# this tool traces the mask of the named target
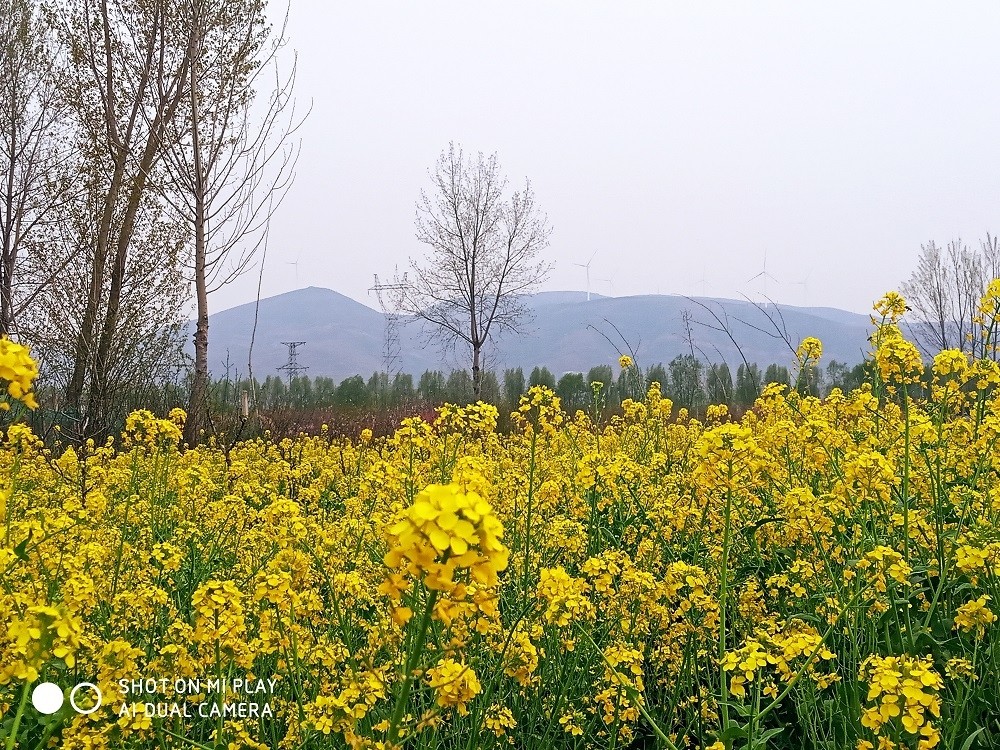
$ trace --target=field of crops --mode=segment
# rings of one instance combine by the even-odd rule
[[[740,420],[715,406],[702,421],[676,411],[655,385],[608,424],[562,413],[552,392],[534,388],[522,401],[512,434],[498,435],[493,406],[445,407],[433,423],[409,418],[391,438],[348,441],[326,435],[179,449],[180,412],[163,419],[139,411],[117,441],[50,453],[25,427],[12,426],[0,451],[0,734],[4,748],[460,748],[971,748],[1000,746],[1000,633],[994,612],[1000,602],[1000,368],[949,350],[934,358],[932,387],[921,387],[922,358],[895,325],[904,303],[890,294],[878,304],[872,384],[821,400],[770,386]],[[39,681],[60,685],[66,700],[52,713],[39,712],[32,692]],[[819,342],[807,338],[799,349],[800,365],[821,356]]]

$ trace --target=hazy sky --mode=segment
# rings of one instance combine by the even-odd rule
[[[289,38],[299,57],[298,100],[314,107],[301,133],[302,151],[295,184],[273,222],[263,282],[264,297],[309,285],[329,287],[375,307],[368,290],[376,273],[385,278],[423,248],[414,238],[415,203],[439,154],[452,139],[469,151],[495,152],[512,185],[529,178],[554,230],[549,256],[556,266],[543,289],[585,289],[584,262],[596,251],[591,268],[591,290],[616,296],[658,293],[738,297],[763,291],[747,280],[760,271],[767,253],[768,295],[780,302],[832,306],[864,312],[875,298],[908,277],[922,242],[960,237],[975,246],[987,231],[1000,233],[1000,3],[602,2],[400,2],[291,0]],[[257,282],[256,271],[213,297],[216,310],[253,299]]]

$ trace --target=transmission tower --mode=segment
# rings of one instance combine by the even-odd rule
[[[383,365],[385,371],[391,379],[401,368],[401,350],[399,338],[399,329],[402,317],[393,299],[392,292],[399,292],[407,288],[405,272],[402,283],[396,283],[388,284],[380,283],[378,275],[374,275],[374,286],[367,291],[375,291],[379,304],[385,319],[385,335]]]
[[[299,364],[297,358],[298,354],[297,347],[305,345],[305,341],[297,341],[293,342],[280,342],[284,345],[288,347],[288,360],[284,366],[278,368],[279,371],[286,371],[288,380],[290,387],[292,379],[302,374],[308,367]]]

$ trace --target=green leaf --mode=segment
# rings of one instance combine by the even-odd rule
[[[746,727],[733,724],[718,735],[720,740],[728,747],[734,739],[741,739],[747,737],[748,733]]]
[[[783,727],[776,727],[764,732],[754,740],[753,745],[754,748],[765,748],[769,740],[773,737],[782,733],[783,731]]]
[[[743,703],[730,700],[724,703],[726,706],[742,717],[747,718],[751,715],[751,708]]]
[[[961,746],[960,750],[970,750],[971,747],[977,736],[985,731],[985,727],[981,727],[978,729],[969,736]]]
[[[28,543],[31,537],[30,536],[26,538],[15,547],[13,551],[17,558],[21,559],[23,561],[28,561],[27,548]]]

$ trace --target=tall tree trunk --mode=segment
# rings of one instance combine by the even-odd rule
[[[13,314],[12,308],[13,280],[13,274],[15,259],[15,250],[10,232],[14,227],[0,226],[0,234],[2,234],[2,263],[0,283],[0,335],[9,336],[11,331]],[[8,206],[7,217],[12,217]]]
[[[188,405],[188,417],[185,426],[185,441],[194,446],[207,422],[207,415],[209,320],[207,286],[205,276],[205,266],[206,256],[204,222],[204,204],[200,200],[196,205],[196,213],[199,217],[195,227],[195,279],[197,306],[197,317],[196,330],[194,335],[195,361],[194,375]]]
[[[207,423],[208,359],[208,340],[209,318],[206,267],[207,252],[206,243],[206,193],[199,131],[200,119],[197,83],[197,63],[194,59],[191,66],[190,104],[194,181],[195,275],[197,310],[197,323],[194,337],[195,353],[195,363],[194,376],[188,406],[188,415],[185,427],[185,441],[194,446]]]
[[[473,345],[473,353],[472,376],[474,397],[477,401],[481,399],[482,385],[481,356],[481,346],[477,343]]]
[[[154,162],[159,138],[150,133],[146,149],[130,190],[124,218],[118,235],[112,267],[107,307],[97,343],[96,356],[93,361],[93,375],[87,412],[97,417],[101,414],[109,396],[108,387],[110,372],[110,353],[114,337],[117,332],[129,247],[134,233],[136,216],[145,191],[146,177]]]
[[[116,69],[113,64],[113,19],[107,2],[101,2],[98,13],[102,28],[99,51],[103,52],[106,67],[94,83],[102,90],[102,114],[108,142],[101,147],[109,147],[114,157],[114,172],[99,216],[95,255],[85,312],[74,349],[73,371],[67,389],[67,403],[79,410],[89,370],[91,376],[87,412],[94,428],[99,429],[101,414],[108,398],[111,347],[119,325],[120,310],[129,246],[132,241],[138,212],[147,188],[148,178],[162,151],[165,126],[174,115],[183,95],[189,56],[184,56],[175,79],[164,69],[162,49],[157,55],[157,44],[164,44],[172,19],[164,15],[167,5],[157,5],[148,27],[149,38],[137,67],[135,83],[130,90],[127,118],[122,128],[118,121]],[[144,119],[143,110],[148,105],[155,109],[140,155],[135,153],[137,130]],[[105,288],[105,275],[111,263],[110,283],[104,319],[98,332],[98,321]],[[124,197],[121,225],[115,228],[117,209]],[[133,174],[125,175],[136,156],[138,160]]]
[[[155,116],[149,128],[143,152],[128,194],[128,200],[117,241],[111,276],[107,309],[100,334],[94,366],[93,385],[87,413],[99,416],[109,397],[108,386],[110,371],[110,354],[114,337],[118,331],[121,302],[129,247],[134,233],[138,210],[147,188],[148,177],[162,152],[165,127],[175,115],[184,92],[183,79],[187,77],[191,56],[190,51],[183,61],[170,99],[165,102],[161,99]]]
[[[81,403],[87,371],[92,367],[94,336],[100,303],[104,288],[104,278],[109,246],[111,229],[114,218],[114,209],[123,180],[126,157],[120,150],[116,154],[116,160],[111,182],[100,216],[90,283],[84,315],[74,348],[74,366],[67,388],[66,400],[70,407],[79,410]]]
[[[0,282],[0,335],[9,336],[12,318],[12,300],[13,274],[15,257],[14,234],[16,227],[14,216],[14,156],[16,152],[17,138],[16,102],[11,102],[12,113],[10,124],[10,159],[6,165],[7,169],[5,192],[5,204],[0,222],[0,235],[2,235],[2,278]]]

